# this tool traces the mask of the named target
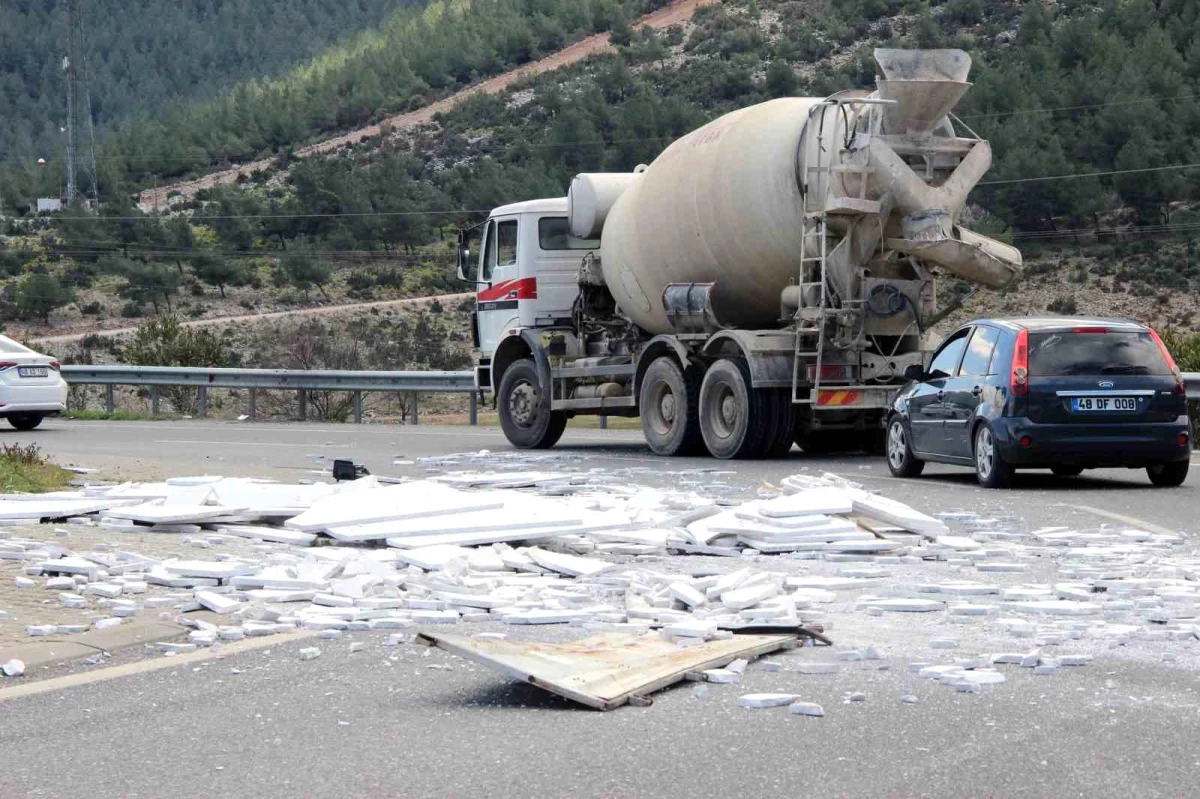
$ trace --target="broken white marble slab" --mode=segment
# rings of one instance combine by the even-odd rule
[[[120,507],[105,511],[109,518],[124,519],[147,524],[167,524],[196,523],[240,513],[246,508],[201,505],[140,504],[127,507]]]
[[[783,517],[846,514],[851,513],[854,508],[852,499],[843,489],[831,487],[818,487],[760,502],[757,512],[766,517]]]
[[[583,526],[588,512],[565,506],[562,502],[540,497],[508,496],[501,507],[452,513],[426,517],[391,520],[367,524],[328,527],[327,534],[340,541],[352,542],[410,537],[424,537],[437,535],[503,532],[519,539],[519,531]],[[621,516],[621,521],[628,524],[628,518]]]
[[[889,599],[879,599],[863,600],[868,608],[878,608],[885,611],[896,612],[930,612],[939,611],[945,609],[945,603],[932,600],[918,599],[893,598]]]
[[[196,599],[201,605],[209,610],[222,615],[234,612],[245,604],[237,599],[210,591],[197,591],[195,595]]]
[[[707,604],[707,598],[705,594],[687,582],[677,581],[670,584],[668,589],[672,596],[692,608],[700,607]]]
[[[411,619],[414,622],[420,624],[457,624],[460,620],[460,615],[457,611],[451,610],[417,610],[412,612]]]
[[[821,705],[815,703],[799,702],[795,702],[790,705],[792,714],[813,717],[823,717],[825,713]]]
[[[718,684],[735,684],[740,682],[742,675],[738,672],[722,668],[705,670],[702,672],[705,676],[708,682]]]
[[[591,576],[610,568],[613,564],[603,560],[581,557],[554,552],[537,547],[532,547],[526,550],[526,554],[540,567],[563,574],[576,577],[585,576]]]
[[[1102,605],[1090,602],[1066,600],[1052,600],[1038,601],[1033,600],[1029,601],[1006,602],[1004,606],[1006,610],[1029,613],[1065,616],[1087,616],[1100,614],[1105,609]]]
[[[505,624],[520,625],[561,624],[568,623],[583,616],[588,615],[579,610],[561,609],[533,609],[520,611],[504,613],[502,620]]]
[[[209,486],[214,500],[212,504],[244,508],[245,514],[261,517],[292,517],[308,509],[316,502],[338,493],[338,487],[325,483],[299,484],[286,484],[250,479],[226,478]]]
[[[717,623],[698,619],[685,619],[665,626],[662,630],[669,635],[679,637],[707,639],[716,635],[718,630]]]
[[[178,560],[166,560],[160,565],[170,574],[188,578],[199,578],[224,579],[252,574],[262,567],[258,564],[234,560],[220,561]]]
[[[946,524],[932,517],[920,512],[905,504],[885,497],[864,492],[854,492],[853,497],[853,513],[879,520],[912,532],[930,536],[948,535],[950,531]]]
[[[738,698],[737,703],[739,707],[752,708],[770,708],[793,704],[799,699],[799,695],[782,693],[758,693],[742,695]]]
[[[6,677],[15,677],[23,675],[25,671],[25,665],[23,661],[14,658],[0,665],[0,669]]]
[[[466,560],[470,555],[472,551],[464,547],[453,545],[436,545],[412,549],[395,551],[394,555],[397,560],[429,571],[440,571],[453,561],[460,559]]]
[[[315,502],[310,509],[288,520],[284,525],[291,529],[309,532],[394,521],[460,514],[502,508],[506,498],[496,492],[464,492],[430,481],[418,481],[392,486],[345,491]]]
[[[133,504],[137,504],[137,500],[97,498],[86,498],[80,495],[78,499],[34,499],[26,500],[0,499],[0,519],[19,520],[56,519],[91,514]]]
[[[308,533],[281,528],[261,525],[223,524],[217,527],[218,532],[227,535],[231,535],[243,538],[290,544],[296,546],[311,546],[318,536],[314,533]]]
[[[741,587],[721,594],[720,601],[723,606],[731,610],[740,610],[752,607],[778,594],[780,590],[779,586],[772,581],[746,587]]]
[[[935,593],[956,596],[975,596],[996,594],[1000,593],[1001,587],[989,584],[966,581],[954,581],[954,582],[931,584],[919,584],[916,589],[919,593]]]
[[[882,580],[878,578],[834,577],[811,575],[789,575],[785,581],[785,586],[789,588],[815,588],[835,591],[840,590],[851,590],[880,584]]]

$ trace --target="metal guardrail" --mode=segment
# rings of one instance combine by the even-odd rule
[[[474,372],[470,371],[354,371],[310,370],[213,369],[177,367],[143,367],[119,365],[64,365],[61,370],[65,380],[72,385],[106,385],[106,409],[111,414],[114,409],[113,386],[118,385],[138,385],[151,387],[151,414],[157,415],[159,408],[159,386],[190,386],[198,388],[198,404],[200,417],[207,415],[207,388],[236,388],[249,390],[249,416],[255,419],[258,390],[292,390],[298,392],[301,418],[307,417],[306,391],[345,391],[354,393],[353,411],[356,424],[362,422],[362,395],[367,392],[409,393],[411,400],[411,416],[413,424],[419,423],[418,399],[419,393],[468,393],[470,398],[470,425],[477,425],[478,403]],[[1200,373],[1183,373],[1189,401],[1200,402]]]
[[[151,415],[157,415],[159,410],[159,386],[189,386],[198,388],[198,412],[201,417],[207,416],[207,388],[228,388],[249,390],[249,418],[256,418],[258,390],[297,391],[301,418],[307,418],[307,391],[339,391],[353,393],[353,410],[355,423],[362,423],[362,396],[368,392],[404,393],[410,395],[412,424],[419,422],[418,397],[420,393],[468,393],[470,398],[470,424],[477,425],[478,399],[473,371],[353,371],[307,370],[215,369],[176,367],[144,367],[120,365],[63,365],[61,372],[67,383],[73,385],[106,385],[106,410],[111,414],[115,408],[113,387],[117,385],[149,386],[151,395]]]

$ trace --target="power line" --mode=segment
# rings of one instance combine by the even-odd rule
[[[1189,164],[1181,164],[1158,167],[1071,174],[1046,176],[978,182],[976,186],[1001,185],[1045,181],[1079,179],[1079,178],[1111,176],[1127,174],[1146,173],[1190,169],[1200,167],[1200,163],[1193,163]]]
[[[1034,109],[1024,109],[1006,112],[966,115],[959,117],[963,119],[976,119],[999,118],[1022,115],[1054,113],[1067,111],[1082,110],[1119,106],[1136,105],[1200,98],[1200,94],[1193,93],[1166,97],[1148,97],[1135,100],[1119,101],[1081,105]]]

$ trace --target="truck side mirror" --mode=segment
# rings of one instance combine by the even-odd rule
[[[922,382],[925,377],[925,372],[923,366],[916,364],[912,364],[905,369],[904,378],[909,381]]]
[[[457,276],[460,281],[469,282],[474,282],[469,275],[471,267],[471,254],[469,246],[461,239],[457,249]]]

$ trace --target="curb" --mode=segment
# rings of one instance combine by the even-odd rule
[[[98,652],[112,652],[147,643],[175,639],[191,631],[182,625],[158,620],[140,620],[109,628],[49,639],[34,638],[25,643],[0,649],[0,662],[16,659],[20,660],[30,669],[50,663],[87,657]]]

